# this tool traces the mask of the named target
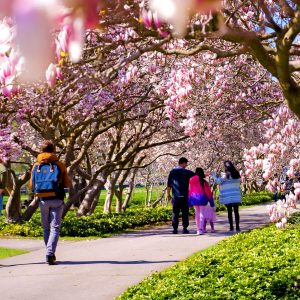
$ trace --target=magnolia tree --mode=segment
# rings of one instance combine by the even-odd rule
[[[173,143],[186,137],[182,131],[173,131],[171,126],[167,126],[163,123],[167,115],[162,108],[155,109],[153,107],[145,113],[140,114],[138,120],[129,121],[119,126],[114,127],[104,135],[102,135],[94,142],[96,147],[91,149],[92,152],[96,148],[98,149],[97,153],[90,153],[90,157],[94,157],[91,172],[97,176],[94,183],[91,180],[89,185],[94,184],[93,188],[90,192],[95,193],[105,185],[107,193],[104,209],[105,214],[111,212],[112,199],[115,193],[117,200],[116,210],[119,212],[126,209],[126,205],[122,202],[123,185],[132,170],[133,180],[135,176],[135,169],[143,167],[143,162],[146,156],[145,151],[149,152],[148,149],[159,148],[163,145]],[[79,215],[85,214],[92,211],[98,199],[98,195],[94,201],[90,196],[88,192],[78,211]],[[114,187],[118,183],[119,188]],[[106,147],[101,146],[105,143]],[[98,143],[99,147],[96,146]]]
[[[55,63],[55,54],[48,51],[56,47],[56,53],[59,60],[67,54],[74,63],[82,59],[85,31],[101,27],[116,36],[115,40],[121,39],[126,42],[128,37],[137,33],[136,38],[151,41],[162,41],[144,48],[140,48],[140,53],[147,52],[166,44],[169,40],[180,37],[187,40],[188,44],[185,49],[164,47],[166,52],[181,55],[193,55],[202,51],[208,51],[215,54],[217,58],[236,56],[246,54],[252,55],[278,81],[291,109],[298,115],[298,95],[297,74],[298,70],[297,51],[299,14],[297,1],[255,1],[231,1],[191,0],[187,1],[165,0],[160,2],[155,0],[141,1],[113,1],[52,0],[40,2],[35,0],[19,1],[3,0],[1,6],[3,15],[10,16],[16,23],[17,28],[16,41],[16,47],[24,59],[25,69],[23,82],[27,82],[25,74],[40,75],[40,70],[51,61]],[[13,51],[8,50],[12,41],[12,35],[5,25],[3,26],[2,55],[8,63],[10,70],[3,76],[4,88],[15,90],[12,83],[20,67]],[[47,72],[48,82],[52,85],[55,78],[60,76],[60,72],[51,64]],[[110,31],[112,24],[119,24],[123,29],[123,33],[119,36],[117,31]],[[139,56],[137,54],[118,63],[123,64]],[[49,38],[49,32],[53,33],[53,39]],[[7,73],[14,73],[12,77]],[[218,43],[223,40],[227,43]],[[144,23],[142,27],[140,21]]]
[[[294,179],[294,191],[286,195],[284,200],[281,200],[269,207],[270,218],[272,222],[276,222],[276,225],[279,229],[285,227],[286,221],[291,208],[295,208],[300,195],[300,185],[297,181],[299,176],[300,167],[299,158],[299,146],[298,138],[300,129],[298,120],[290,110],[285,106],[281,106],[270,118],[264,121],[265,130],[264,133],[264,142],[245,150],[244,155],[246,172],[245,173],[247,177],[252,178],[262,177],[268,183],[267,186],[272,192],[276,192],[279,182],[280,176],[285,180],[285,175],[290,179]]]
[[[95,140],[113,128],[118,129],[131,121],[135,121],[137,128],[143,132],[125,143],[125,149],[128,149],[128,143],[142,139],[149,144],[151,135],[160,130],[165,130],[174,124],[166,121],[167,116],[164,111],[164,101],[163,92],[158,83],[164,77],[168,77],[169,71],[163,70],[164,62],[161,54],[154,53],[150,58],[141,57],[137,63],[130,65],[126,68],[119,66],[116,78],[112,78],[105,83],[105,89],[101,83],[103,78],[107,78],[104,73],[99,73],[99,66],[92,63],[73,66],[69,64],[66,58],[63,65],[64,80],[56,83],[56,88],[34,86],[25,90],[20,94],[11,97],[7,102],[13,109],[11,110],[3,109],[3,115],[12,121],[17,120],[21,126],[12,128],[11,134],[17,146],[36,157],[37,151],[36,145],[42,139],[52,139],[56,144],[64,159],[69,171],[69,175],[73,178],[80,170],[80,166],[84,161],[89,152],[95,151]],[[84,192],[91,188],[91,193],[85,194],[89,204],[96,195],[96,190],[106,182],[107,177],[118,164],[123,164],[131,160],[131,156],[138,151],[167,142],[177,140],[177,136],[147,145],[140,146],[124,160],[114,152],[110,152],[106,147],[108,164],[100,162],[102,166],[95,171],[93,175],[85,176],[90,182]],[[107,51],[108,58],[102,61],[103,70],[109,69],[110,64],[118,59],[118,54],[127,49],[131,50],[129,46],[125,47],[113,44]],[[94,61],[94,50],[86,50],[84,59]],[[75,195],[71,187],[70,192],[70,198],[67,203],[66,210],[70,207],[74,199]],[[91,184],[101,172],[105,177],[95,185]],[[101,48],[101,42],[97,43],[97,35],[94,39],[89,40],[91,48],[95,42]],[[108,30],[104,36],[106,42],[113,37]],[[84,214],[90,211],[90,208],[85,207]],[[31,214],[25,213],[25,219],[29,218]],[[111,138],[108,134],[104,143]],[[117,147],[119,142],[116,142],[112,147]],[[137,134],[138,130],[133,127],[133,131]],[[149,58],[152,62],[149,67]],[[15,216],[13,220],[19,219]],[[121,132],[126,135],[126,131]],[[30,212],[34,211],[30,207]],[[112,153],[113,157],[108,156]],[[150,132],[146,128],[150,128]]]
[[[159,5],[158,1],[150,0],[143,6],[150,12],[159,16],[168,24],[167,30],[173,29],[173,35],[179,35],[189,41],[189,46],[185,50],[179,49],[166,50],[181,55],[191,55],[204,51],[209,51],[219,57],[230,57],[245,54],[249,54],[255,58],[269,74],[278,80],[284,96],[290,108],[298,117],[300,116],[298,74],[299,67],[298,52],[300,12],[298,1],[223,1],[221,7],[215,7],[216,1],[172,1],[163,1],[164,5]],[[201,14],[201,8],[197,7],[197,3],[206,4],[215,11],[205,15]],[[145,18],[144,24],[148,26],[149,19]],[[183,17],[177,19],[179,10]],[[228,43],[217,43],[222,40]]]

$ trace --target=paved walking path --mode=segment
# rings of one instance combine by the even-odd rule
[[[11,240],[0,239],[0,247],[13,247],[33,250],[31,253],[0,260],[0,298],[4,300],[20,299],[25,300],[61,300],[82,300],[109,300],[121,294],[126,288],[139,282],[144,278],[154,272],[159,271],[184,259],[199,250],[209,247],[228,236],[228,223],[226,214],[220,214],[217,219],[216,228],[217,232],[213,234],[209,233],[204,236],[196,236],[195,223],[191,221],[190,230],[191,234],[187,235],[180,234],[176,235],[171,234],[171,229],[169,225],[162,226],[147,230],[127,233],[112,237],[88,241],[72,242],[60,242],[57,251],[58,265],[49,266],[44,263],[44,248],[41,240]],[[266,206],[262,205],[240,210],[242,231],[258,227],[269,222]]]

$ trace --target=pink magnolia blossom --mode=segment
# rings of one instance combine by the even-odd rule
[[[53,59],[51,31],[55,24],[51,14],[51,7],[48,6],[48,1],[26,0],[15,0],[13,6],[12,15],[16,23],[17,29],[16,42],[25,61],[25,68],[21,75],[21,80],[25,82],[34,82],[43,78],[43,75],[46,69]],[[56,1],[51,1],[54,6]]]
[[[11,45],[14,35],[14,29],[8,24],[6,19],[5,19],[1,22],[0,23],[0,56],[2,56],[6,54],[11,49]]]
[[[294,178],[295,176],[294,172],[295,174],[295,172],[293,168],[289,168],[289,169],[286,173],[287,176],[291,178]]]
[[[300,182],[296,182],[295,184],[294,182],[294,188],[296,189],[300,189]]]
[[[61,68],[57,66],[56,67],[56,74],[58,79],[62,80],[63,78],[63,73]]]
[[[72,19],[71,28],[70,38],[69,41],[68,50],[70,54],[70,58],[72,62],[77,62],[81,59],[84,43],[84,35],[85,31],[84,24],[84,20],[82,16],[79,15],[75,17],[77,18]]]
[[[0,161],[7,161],[12,159],[16,159],[21,153],[21,147],[14,140],[14,136],[12,128],[9,126],[5,127],[7,128],[0,127]]]
[[[99,22],[99,0],[12,0],[8,1],[4,0],[0,3],[0,7],[5,13],[13,18],[16,24],[17,33],[15,38],[15,42],[24,60],[25,67],[19,77],[19,80],[27,83],[35,82],[43,78],[45,71],[50,64],[54,62],[52,35],[57,28],[57,21],[60,20],[62,26],[69,29],[63,29],[59,35],[56,44],[56,53],[59,60],[61,52],[70,52],[70,59],[74,62],[78,62],[81,57],[84,41],[86,29],[95,28]],[[0,56],[8,52],[11,47],[12,37],[11,28],[4,22],[0,22]]]
[[[285,227],[285,223],[281,222],[277,222],[276,225],[277,229],[283,229]]]
[[[141,17],[142,21],[145,26],[145,27],[150,28],[152,27],[152,18],[153,20],[152,12],[150,10],[148,11],[144,8],[142,8],[141,13]]]
[[[70,38],[71,27],[66,25],[62,29],[59,33],[56,40],[56,52],[58,60],[60,60],[62,52],[65,55],[68,51],[69,44]]]
[[[51,63],[46,71],[46,79],[47,83],[51,88],[55,86],[56,82],[57,72],[56,66],[55,65]]]
[[[153,21],[157,29],[159,29],[162,25],[161,21],[158,16],[157,12],[154,12],[153,15]]]

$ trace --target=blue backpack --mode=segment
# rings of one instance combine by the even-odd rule
[[[40,198],[51,198],[58,197],[59,193],[60,181],[60,170],[56,163],[49,162],[42,162],[39,164],[34,166],[32,173],[32,183],[33,191],[36,196]]]

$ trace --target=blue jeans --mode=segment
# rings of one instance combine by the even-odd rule
[[[0,215],[1,217],[3,206],[3,196],[4,195],[0,194]]]
[[[44,233],[44,240],[46,248],[46,255],[51,256],[55,254],[56,249],[59,237],[59,234],[61,225],[62,215],[64,203],[63,201],[58,199],[52,200],[40,200],[39,205],[41,213],[42,224]]]

